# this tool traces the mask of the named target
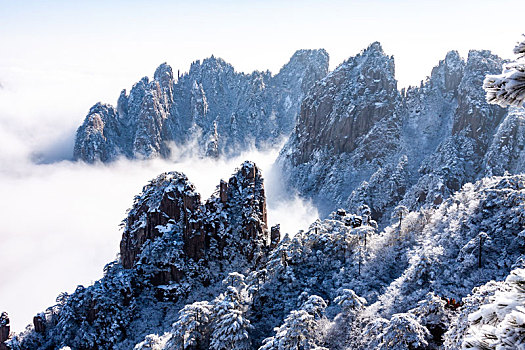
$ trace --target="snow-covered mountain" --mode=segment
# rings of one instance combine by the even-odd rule
[[[315,201],[326,214],[294,235],[281,235],[279,226],[267,227],[266,198],[261,170],[252,162],[244,162],[227,182],[221,181],[213,195],[204,203],[185,175],[177,172],[163,173],[143,188],[124,221],[118,260],[106,265],[104,278],[87,287],[79,286],[72,295],[60,294],[55,305],[34,317],[33,324],[24,333],[10,336],[8,315],[0,316],[0,349],[8,349],[212,349],[307,350],[346,349],[518,349],[525,344],[525,209],[524,141],[525,114],[522,108],[505,109],[487,104],[481,87],[485,75],[499,72],[504,61],[487,51],[471,51],[465,61],[455,51],[449,52],[420,87],[399,91],[395,80],[393,58],[385,55],[379,43],[374,43],[313,85],[303,102],[293,131],[278,160],[286,182]],[[146,115],[130,109],[133,94],[122,96],[117,109],[100,105],[99,119],[103,130],[124,115]],[[161,82],[172,81],[167,65],[156,72],[156,93],[167,101],[180,94],[171,88],[184,86],[184,76],[175,84]],[[188,101],[199,112],[218,104],[218,91],[230,85],[212,85],[203,78],[210,91]],[[220,142],[200,143],[201,150],[219,150]],[[135,139],[134,144],[151,145],[149,137]],[[199,128],[196,118],[185,130]],[[118,140],[119,134],[113,128],[110,140]],[[297,77],[301,70],[280,77]],[[159,151],[165,139],[158,138]]]
[[[479,327],[472,314],[498,329],[502,328],[525,336],[518,326],[505,318],[505,313],[523,316],[518,300],[509,305],[500,294],[522,293],[524,275],[525,175],[487,178],[466,186],[437,207],[412,212],[379,233],[367,207],[356,215],[339,210],[292,237],[285,235],[280,241],[278,227],[267,230],[263,180],[256,165],[246,161],[227,182],[222,181],[210,199],[203,204],[194,187],[182,173],[163,173],[144,187],[125,220],[119,259],[105,266],[105,277],[88,287],[79,286],[72,295],[59,295],[56,304],[34,318],[32,327],[7,341],[10,349],[47,349],[68,346],[75,349],[298,349],[459,349],[464,344],[476,344],[484,339],[475,331]],[[496,312],[501,324],[491,323],[491,312]]]
[[[195,148],[196,154],[214,157],[235,155],[254,146],[260,149],[276,143],[288,136],[295,124],[295,119],[303,98],[314,83],[325,76],[328,71],[328,55],[325,50],[298,50],[274,77],[269,71],[264,72],[256,71],[250,74],[237,73],[232,66],[221,59],[213,56],[202,61],[197,61],[192,64],[188,73],[175,76],[170,66],[165,63],[158,67],[151,82],[146,76],[133,86],[130,92],[122,91],[116,108],[107,104],[98,103],[93,106],[77,132],[74,153],[75,159],[92,163],[98,160],[108,163],[120,156],[136,158],[168,157],[170,153],[170,143]]]
[[[123,222],[123,231],[119,259],[105,266],[105,276],[90,287],[79,286],[72,295],[63,294],[57,300],[57,304],[35,318],[36,329],[25,337],[20,346],[24,349],[45,348],[57,349],[67,345],[76,349],[108,349],[113,348],[130,349],[150,333],[169,330],[171,325],[177,317],[177,312],[186,304],[196,301],[216,298],[222,290],[221,281],[233,273],[246,273],[259,268],[266,262],[269,252],[279,241],[278,229],[269,230],[267,226],[266,199],[261,172],[254,163],[245,162],[228,181],[221,181],[215,193],[205,202],[201,202],[200,196],[184,174],[173,172],[161,174],[144,187],[142,193],[136,197],[127,217]]]
[[[339,206],[355,210],[362,204],[370,205],[373,218],[387,225],[392,209],[400,202],[412,210],[425,206],[438,205],[465,184],[489,175],[502,175],[506,172],[518,173],[524,170],[523,151],[524,144],[519,132],[524,115],[520,110],[508,110],[486,103],[482,85],[485,75],[500,71],[503,60],[487,51],[471,51],[465,62],[456,51],[450,51],[421,86],[397,91],[393,58],[384,53],[379,43],[374,43],[355,57],[350,58],[314,86],[303,102],[296,126],[278,159],[288,184],[304,196],[312,199],[325,215]]]

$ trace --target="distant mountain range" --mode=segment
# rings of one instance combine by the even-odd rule
[[[312,199],[324,215],[339,207],[355,210],[364,203],[371,208],[373,218],[384,224],[390,223],[390,215],[395,206],[401,204],[412,210],[439,205],[466,183],[475,181],[487,176],[522,173],[525,169],[525,140],[523,136],[525,117],[523,109],[504,109],[486,102],[482,86],[485,75],[501,72],[503,60],[487,51],[471,51],[465,62],[456,51],[449,52],[420,86],[399,91],[396,86],[393,58],[384,54],[379,43],[374,43],[360,54],[347,60],[313,87],[303,102],[296,126],[278,159],[286,183],[304,196]]]
[[[192,64],[188,73],[175,76],[171,67],[164,63],[156,69],[153,80],[144,77],[134,85],[129,93],[122,91],[116,108],[107,104],[97,103],[90,110],[82,126],[78,128],[74,149],[74,158],[91,163],[96,161],[109,162],[119,157],[140,158],[170,157],[170,144],[182,147],[191,147],[195,155],[215,157],[236,155],[251,148],[270,148],[288,136],[295,124],[295,119],[303,98],[314,83],[325,76],[328,71],[328,54],[323,50],[298,50],[274,77],[270,72],[256,71],[250,74],[239,73],[229,64],[219,58],[213,57]]]

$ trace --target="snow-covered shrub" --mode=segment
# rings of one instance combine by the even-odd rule
[[[169,338],[169,335],[160,336],[153,334],[146,336],[146,337],[144,341],[138,344],[134,347],[134,350],[144,350],[148,349],[155,350],[162,350],[166,349],[166,344]]]
[[[406,313],[394,314],[392,317],[384,327],[380,334],[378,335],[379,343],[378,349],[382,349],[411,350],[423,347],[429,344],[425,341],[430,335],[428,330],[418,322],[413,315]]]
[[[321,326],[321,320],[326,303],[320,296],[312,295],[306,301],[300,309],[291,311],[289,315],[285,318],[284,323],[279,327],[275,328],[276,335],[264,340],[260,350],[294,350],[298,349],[313,350],[317,350],[326,349],[322,347],[323,338]]]
[[[470,325],[463,343],[463,349],[488,350],[492,349],[497,350],[525,349],[525,269],[517,269],[512,271],[504,283],[511,289],[509,290],[497,290],[488,304],[482,305],[479,309],[468,316],[468,320]]]
[[[172,332],[172,336],[168,344],[168,349],[179,347],[183,349],[200,346],[198,344],[205,344],[206,339],[205,338],[209,331],[210,317],[212,309],[212,305],[206,301],[197,302],[187,305],[181,310],[179,312],[179,318],[173,325]]]

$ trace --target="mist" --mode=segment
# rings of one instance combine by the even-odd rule
[[[91,165],[67,160],[53,161],[69,154],[72,147],[72,136],[67,134],[68,128],[63,127],[55,133],[60,137],[53,144],[47,136],[39,138],[34,135],[44,135],[46,127],[40,129],[35,124],[30,135],[20,124],[4,118],[0,124],[0,192],[2,196],[0,207],[2,223],[0,230],[0,255],[2,259],[2,272],[0,276],[0,310],[9,312],[13,330],[18,332],[31,322],[34,315],[55,303],[55,299],[61,291],[73,292],[77,285],[89,285],[101,277],[104,265],[116,258],[122,233],[119,226],[133,200],[147,182],[162,172],[175,170],[185,173],[194,184],[204,200],[212,194],[221,179],[227,180],[245,159],[254,161],[262,170],[266,188],[269,225],[281,224],[281,232],[293,234],[300,229],[304,229],[318,217],[316,209],[309,203],[294,195],[290,195],[279,185],[279,176],[273,166],[278,150],[264,152],[252,151],[230,160],[197,159],[192,156],[177,160],[162,160],[134,161],[123,159],[108,165],[101,164]]]

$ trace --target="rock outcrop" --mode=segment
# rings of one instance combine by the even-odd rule
[[[294,165],[301,164],[307,162],[312,154],[321,150],[325,150],[335,155],[353,151],[357,146],[358,139],[367,134],[376,122],[392,115],[399,100],[399,95],[394,77],[394,63],[393,58],[384,55],[380,45],[377,41],[357,56],[348,60],[341,65],[319,84],[314,87],[303,102],[294,133],[298,142],[295,144],[297,157],[291,158]]]
[[[44,333],[46,328],[45,321],[45,317],[43,314],[39,314],[33,317],[33,325],[36,333]]]
[[[231,273],[248,274],[263,267],[271,251],[279,240],[276,236],[279,232],[274,230],[271,236],[267,226],[266,200],[263,179],[260,169],[252,162],[246,161],[235,172],[228,181],[221,181],[216,190],[204,203],[193,185],[184,174],[177,172],[163,173],[148,183],[134,200],[133,205],[123,223],[124,228],[121,241],[119,259],[107,265],[104,270],[104,277],[89,287],[79,286],[72,295],[63,294],[57,300],[58,304],[35,316],[33,320],[34,330],[23,341],[22,348],[60,348],[64,346],[81,349],[131,348],[155,327],[170,328],[179,310],[188,303],[203,297],[213,298],[218,294],[223,280]]]
[[[99,103],[92,107],[84,122],[77,131],[74,152],[75,159],[91,163],[96,161],[109,162],[121,156],[129,158],[139,158],[170,157],[172,144],[182,147],[194,142],[198,145],[197,150],[198,155],[213,157],[237,155],[251,147],[263,148],[273,145],[292,131],[301,102],[311,86],[328,73],[328,54],[323,50],[298,50],[274,77],[269,71],[246,74],[236,72],[232,66],[219,58],[213,57],[192,64],[188,73],[175,77],[171,67],[164,62],[157,68],[151,81],[146,76],[133,86],[129,94],[124,89],[120,95],[116,108],[109,105]]]
[[[178,228],[181,234],[184,256],[198,262],[203,259],[209,262],[217,257],[224,258],[229,256],[244,257],[249,263],[254,263],[270,248],[270,237],[267,227],[266,201],[263,183],[260,171],[253,162],[245,162],[228,182],[221,181],[215,194],[203,204],[200,196],[184,174],[176,172],[164,173],[145,186],[141,195],[135,198],[135,202],[125,221],[125,227],[121,243],[120,255],[122,266],[127,269],[132,269],[139,260],[145,241],[152,241]],[[172,271],[173,277],[163,283],[181,276],[182,271]]]
[[[200,195],[196,192],[194,187],[183,174],[175,172],[162,174],[145,186],[141,196],[136,197],[134,205],[125,221],[126,225],[120,245],[120,252],[121,262],[124,268],[132,268],[138,255],[140,254],[142,247],[147,240],[152,240],[162,235],[168,223],[183,225],[185,234],[189,229],[191,216],[201,205]]]
[[[0,315],[0,350],[9,350],[9,348],[6,344],[5,342],[9,339],[10,335],[10,321],[7,313],[3,311]]]
[[[474,181],[491,171],[495,174],[503,174],[505,170],[514,173],[525,170],[520,160],[508,162],[495,158],[496,150],[506,149],[507,142],[514,151],[525,145],[521,139],[508,141],[502,131],[516,133],[521,124],[519,117],[509,115],[506,110],[486,103],[482,85],[485,75],[500,71],[503,60],[487,51],[471,51],[465,62],[456,51],[449,52],[420,87],[412,87],[398,92],[395,79],[393,58],[384,54],[379,43],[374,43],[357,56],[349,59],[314,86],[303,102],[298,122],[287,143],[281,152],[278,161],[288,185],[298,190],[303,196],[313,199],[324,215],[339,207],[355,209],[366,203],[371,209],[372,217],[384,225],[388,223],[391,210],[401,202],[410,209],[437,205],[468,182]],[[514,159],[522,157],[515,154]]]

